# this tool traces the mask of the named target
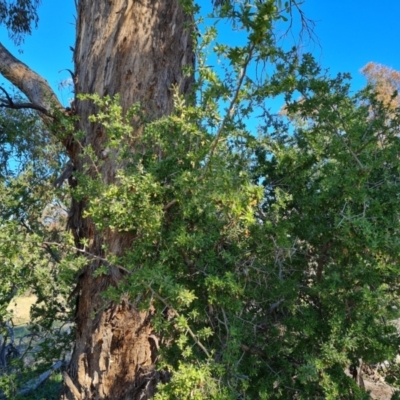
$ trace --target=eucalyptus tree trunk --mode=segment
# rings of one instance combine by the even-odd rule
[[[145,113],[152,119],[172,112],[173,107],[172,87],[177,85],[183,94],[190,90],[192,78],[183,76],[182,67],[193,63],[191,32],[188,28],[191,18],[183,12],[178,0],[104,0],[100,1],[80,0],[78,4],[77,35],[74,55],[75,67],[75,93],[97,93],[102,96],[120,94],[121,104],[125,110],[135,102],[140,102]],[[120,270],[113,268],[107,276],[94,277],[93,272],[102,261],[89,261],[88,266],[79,278],[76,316],[77,330],[75,346],[69,368],[65,373],[61,399],[148,399],[154,394],[156,382],[164,378],[155,369],[157,353],[157,340],[151,324],[153,310],[138,312],[129,301],[123,301],[119,304],[110,304],[101,298],[102,291],[110,285],[116,285],[124,276]],[[114,231],[98,232],[90,218],[83,218],[84,202],[74,201],[69,223],[78,245],[82,238],[87,239],[89,244],[88,252],[100,258],[104,256],[103,252],[104,244],[113,254],[121,255],[135,244],[132,236]],[[66,141],[67,149],[77,171],[91,173],[83,170],[83,161],[80,155],[82,146],[92,146],[98,156],[102,155],[106,138],[104,130],[99,126],[89,122],[88,116],[95,111],[90,102],[75,100],[75,110],[79,120],[77,128],[85,133],[85,137],[79,144],[71,140]],[[120,168],[113,157],[106,157],[100,171],[104,182],[111,183],[115,180],[116,171]]]

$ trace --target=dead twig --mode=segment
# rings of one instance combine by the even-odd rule
[[[14,103],[14,102],[11,97],[8,93],[4,88],[0,86],[0,90],[4,93],[5,97],[5,99],[1,99],[0,102],[0,107],[3,107],[13,109],[32,109],[38,111],[39,111],[47,116],[51,116],[45,108],[41,106],[31,103]]]

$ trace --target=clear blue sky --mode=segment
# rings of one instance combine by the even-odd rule
[[[321,50],[315,46],[309,47],[323,67],[330,68],[332,73],[345,72],[351,73],[358,88],[365,83],[358,70],[371,61],[380,63],[400,71],[400,0],[306,0],[303,7],[307,16],[316,22],[315,32],[321,44]]]
[[[333,75],[339,72],[350,72],[354,78],[354,88],[359,88],[366,82],[358,72],[367,62],[372,61],[384,64],[400,71],[400,0],[306,0],[303,6],[306,16],[316,22],[315,33],[321,47],[312,43],[304,50],[312,52],[324,68],[329,68]],[[72,67],[72,54],[68,46],[74,46],[75,22],[74,0],[43,0],[39,11],[40,17],[39,28],[33,32],[32,36],[26,38],[25,43],[21,46],[22,54],[18,54],[18,49],[10,42],[4,29],[0,29],[0,40],[9,50],[36,71],[45,77],[60,96],[62,102],[66,105],[69,95],[67,91],[59,91],[58,86],[61,81],[69,77],[69,73],[64,69]],[[212,0],[203,0],[198,3],[209,6]]]

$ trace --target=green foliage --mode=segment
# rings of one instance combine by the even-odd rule
[[[205,398],[212,399],[220,399],[229,398],[225,396],[226,391],[219,388],[213,378],[213,371],[211,370],[209,365],[192,365],[185,363],[181,363],[175,371],[170,382],[164,385],[161,389],[155,396],[155,400],[167,400],[173,398],[190,398],[200,400]]]
[[[38,376],[42,372],[39,370],[26,372],[22,378],[20,374],[14,374],[2,375],[0,378],[0,388],[7,397],[7,399],[24,400],[54,400],[58,399],[60,390],[62,377],[60,373],[52,375],[43,385],[39,386],[36,390],[24,395],[16,395],[21,380],[27,381]]]
[[[116,262],[132,273],[120,286],[121,293],[130,293],[133,300],[142,292],[143,308],[151,302],[158,311],[153,324],[166,343],[161,350],[159,367],[173,372],[171,382],[160,387],[158,398],[236,398],[241,395],[250,398],[307,398],[314,397],[364,399],[367,395],[344,373],[347,367],[361,358],[369,365],[394,358],[400,345],[397,331],[391,321],[398,316],[399,273],[397,264],[399,240],[397,185],[399,174],[398,154],[399,148],[398,130],[400,121],[379,102],[370,88],[351,96],[344,76],[331,79],[319,74],[319,69],[307,55],[298,66],[295,84],[286,94],[288,101],[284,113],[274,122],[274,134],[261,131],[258,139],[233,128],[242,122],[231,121],[221,140],[209,133],[215,107],[187,106],[177,97],[174,115],[152,122],[143,121],[142,151],[120,158],[124,168],[118,171],[116,184],[104,184],[95,179],[82,178],[80,195],[89,198],[88,214],[100,229],[110,228],[134,234],[135,246]],[[121,119],[122,111],[116,99],[85,96],[101,107],[108,107],[109,119]],[[123,149],[129,136],[120,145],[111,134],[110,147]],[[301,92],[303,97],[296,101],[293,94]],[[108,294],[114,298],[116,294],[113,288]],[[118,130],[128,131],[128,124]]]
[[[74,266],[74,257],[64,247],[55,244],[66,242],[65,223],[66,214],[64,202],[69,200],[66,189],[54,190],[53,183],[65,159],[58,143],[48,134],[37,117],[30,111],[1,110],[0,123],[2,130],[0,141],[0,245],[1,282],[0,287],[0,347],[6,350],[6,357],[1,359],[0,388],[9,398],[13,398],[34,373],[58,360],[70,345],[72,336],[59,326],[70,321],[70,313],[66,300],[70,292],[71,277]],[[32,308],[30,321],[21,321],[25,325],[15,326],[15,317],[9,308],[16,298],[28,294],[36,297],[37,301]],[[63,274],[67,266],[68,272]]]
[[[213,26],[204,33],[198,47],[198,103],[190,106],[176,94],[174,114],[156,121],[146,121],[137,104],[124,115],[118,97],[82,96],[83,100],[96,102],[99,113],[91,117],[93,122],[103,125],[109,137],[108,148],[117,164],[115,183],[103,182],[100,174],[79,176],[75,195],[88,201],[85,217],[91,217],[99,230],[111,229],[132,235],[135,246],[117,259],[105,249],[109,262],[131,273],[118,289],[112,288],[105,295],[113,299],[128,293],[134,301],[141,294],[139,306],[145,308],[151,303],[158,310],[153,323],[164,344],[160,349],[159,368],[172,372],[172,381],[159,387],[158,398],[278,399],[291,398],[308,399],[314,397],[363,399],[369,396],[344,373],[347,367],[361,359],[371,364],[394,358],[400,345],[397,332],[391,321],[398,316],[398,292],[399,214],[397,188],[399,177],[399,117],[378,101],[371,87],[351,95],[346,74],[333,79],[324,75],[308,54],[300,60],[296,53],[279,49],[273,34],[274,24],[282,19],[272,2],[256,3],[241,8],[227,3],[220,8],[220,15],[245,28],[245,45],[214,44],[217,32]],[[281,94],[287,102],[280,116],[271,115],[265,106],[266,98]],[[85,152],[88,167],[100,171],[104,162],[88,147]],[[207,62],[207,51],[212,43],[223,73],[212,69]],[[257,138],[251,134],[248,125],[256,112],[262,115]],[[268,60],[271,74],[253,79],[256,69]],[[97,274],[108,273],[104,266]]]
[[[61,388],[62,377],[61,373],[55,373],[45,382],[34,391],[27,395],[21,396],[16,398],[16,400],[55,400],[59,399],[60,388]]]
[[[40,0],[16,0],[12,1],[8,0],[0,0],[0,23],[4,25],[7,29],[11,38],[12,38],[17,45],[23,41],[24,35],[31,33],[32,25],[37,26],[38,19],[37,9],[40,3]]]

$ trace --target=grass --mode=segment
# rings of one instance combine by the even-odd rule
[[[62,377],[61,373],[55,373],[49,378],[40,386],[34,391],[33,391],[28,395],[22,397],[18,397],[14,400],[55,400],[59,399],[59,394],[61,387]]]
[[[16,297],[12,302],[7,309],[13,313],[13,321],[16,326],[25,325],[30,322],[30,311],[31,307],[36,301],[36,296],[29,296]]]

